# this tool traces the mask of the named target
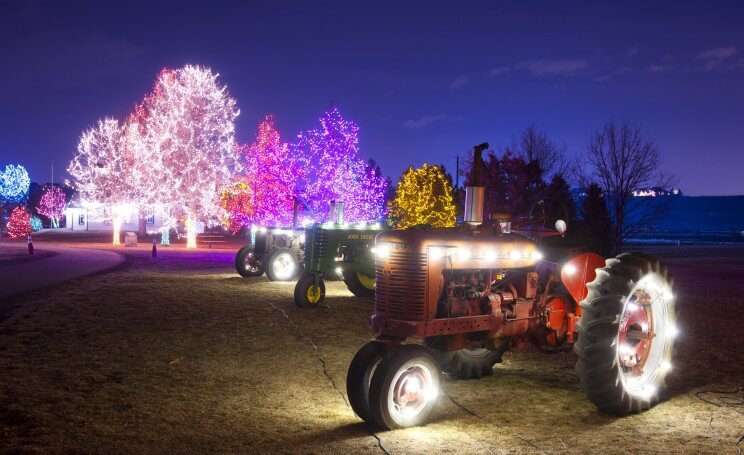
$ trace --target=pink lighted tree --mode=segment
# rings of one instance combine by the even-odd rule
[[[245,170],[242,179],[251,188],[253,200],[252,208],[253,213],[246,221],[265,225],[288,226],[292,221],[294,193],[296,181],[301,172],[301,168],[298,162],[291,154],[289,145],[282,140],[273,116],[267,114],[258,125],[258,131],[254,142],[247,146],[241,147],[241,157]]]
[[[37,212],[40,214],[50,218],[52,227],[57,229],[59,226],[59,220],[63,215],[66,204],[66,195],[59,187],[54,186],[44,188],[41,198],[37,207]]]

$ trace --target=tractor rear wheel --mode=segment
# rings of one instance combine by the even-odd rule
[[[580,305],[583,310],[581,319],[577,325],[579,337],[574,349],[578,356],[577,369],[583,390],[600,411],[615,415],[625,415],[649,409],[661,400],[665,385],[665,378],[670,369],[674,338],[677,332],[672,278],[663,264],[653,257],[639,253],[627,253],[606,261],[606,266],[597,270],[596,279],[588,285],[589,293]]]
[[[277,248],[269,257],[266,269],[266,275],[270,281],[290,281],[296,277],[299,269],[299,263],[292,249],[281,247],[283,248]]]
[[[375,293],[375,280],[359,273],[354,271],[344,271],[343,274],[344,281],[348,289],[357,297],[374,297]]]
[[[356,414],[366,422],[375,424],[375,421],[370,408],[369,396],[371,379],[376,367],[384,356],[388,351],[388,345],[384,343],[376,341],[370,341],[360,348],[352,360],[347,375],[347,393],[350,405]]]
[[[294,300],[296,305],[301,308],[315,308],[323,302],[325,295],[325,285],[322,277],[318,277],[318,282],[316,285],[316,277],[314,273],[306,272],[301,275],[296,284],[294,292]]]
[[[380,427],[387,429],[403,428],[424,423],[435,406],[440,383],[439,369],[429,349],[420,345],[411,344],[401,346],[387,352],[375,369],[370,385],[369,403],[372,414]]]
[[[440,351],[438,357],[440,367],[442,372],[453,376],[459,379],[474,379],[493,374],[493,365],[499,361],[500,356],[498,352],[484,348],[470,349],[464,348],[459,350],[448,352],[444,352]]]
[[[265,272],[262,264],[254,255],[254,249],[252,245],[248,245],[241,248],[237,253],[235,259],[235,266],[238,273],[243,277],[256,277],[260,276]]]

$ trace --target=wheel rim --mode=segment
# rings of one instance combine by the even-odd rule
[[[404,364],[396,373],[392,380],[387,399],[387,407],[392,418],[400,425],[406,425],[418,417],[431,401],[435,398],[437,393],[433,378],[434,374],[428,365],[417,359],[412,359]]]
[[[318,303],[320,299],[321,295],[321,290],[320,286],[314,285],[310,285],[307,290],[307,297],[309,302],[312,303]]]
[[[357,277],[359,281],[366,289],[370,290],[374,290],[375,288],[375,279],[373,278],[367,277],[367,276],[357,272]]]
[[[244,266],[245,270],[251,273],[255,273],[259,271],[260,266],[255,263],[255,259],[252,252],[249,252],[245,257],[244,262]]]
[[[653,273],[645,276],[637,283],[626,298],[623,311],[620,318],[616,357],[621,379],[626,391],[634,397],[645,399],[649,399],[657,392],[659,384],[671,366],[670,362],[671,348],[677,330],[673,318],[673,295],[670,287],[662,276]]]
[[[273,259],[271,265],[274,276],[278,279],[285,280],[291,279],[295,271],[295,260],[291,253],[286,252],[278,255]]]

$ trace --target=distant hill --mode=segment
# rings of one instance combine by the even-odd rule
[[[744,196],[702,196],[698,197],[683,196],[644,198],[643,204],[667,204],[667,209],[662,218],[655,222],[651,229],[635,236],[629,243],[705,243],[738,242],[744,241]]]
[[[721,231],[744,230],[744,196],[701,196],[697,197],[683,196],[679,197],[660,198],[669,200],[668,210],[662,219],[655,223],[654,230],[677,231]],[[649,203],[654,203],[654,198],[649,198]]]

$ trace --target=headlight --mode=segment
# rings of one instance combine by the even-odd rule
[[[380,244],[370,249],[372,250],[370,251],[378,258],[382,259],[386,258],[389,254],[390,248],[388,245],[384,244]]]

